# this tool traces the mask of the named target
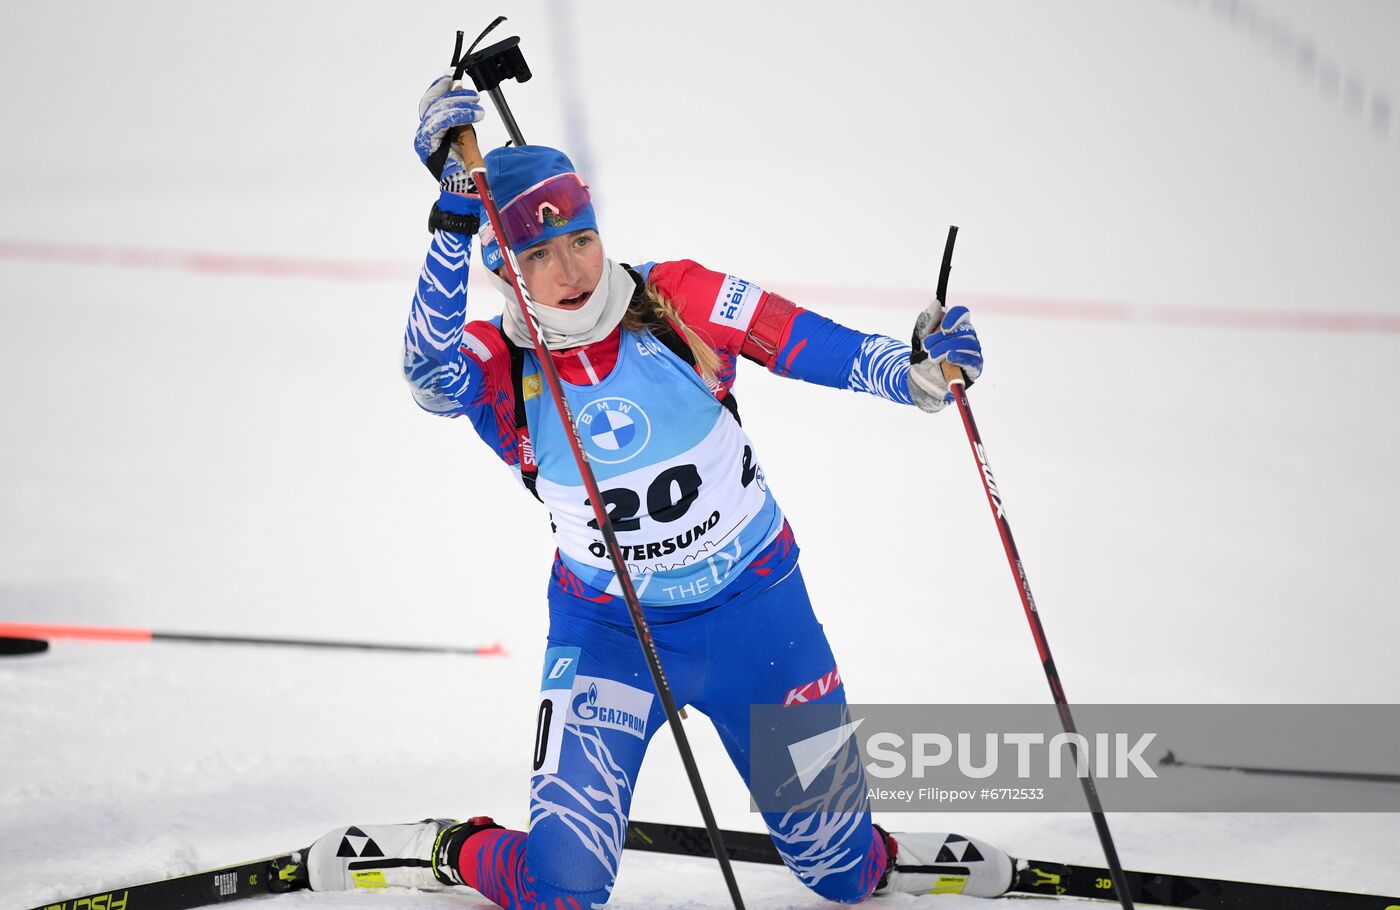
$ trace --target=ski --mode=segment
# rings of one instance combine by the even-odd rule
[[[1145,904],[1201,910],[1400,910],[1400,897],[1393,897],[1124,870],[1132,900]],[[1015,860],[1017,875],[1008,894],[1087,898],[1117,901],[1108,868],[1031,860]],[[628,849],[672,854],[712,857],[704,828],[634,821],[629,824],[626,843]],[[724,830],[721,835],[731,860],[773,864],[783,863],[767,834]],[[952,865],[938,868],[954,879],[966,869]]]
[[[685,825],[629,821],[624,849],[679,855],[713,857],[705,828]],[[725,848],[731,860],[745,862],[783,865],[782,861],[768,834],[722,829],[721,834]]]
[[[1124,874],[1133,900],[1144,904],[1205,910],[1400,910],[1400,898],[1344,892],[1125,870]],[[1011,892],[1055,896],[1113,899],[1113,886],[1106,868],[1027,860],[1017,860],[1017,877]]]
[[[43,905],[30,910],[188,910],[245,898],[307,889],[304,849],[248,862],[139,885],[122,887]],[[1400,898],[1384,896],[1124,870],[1133,901],[1145,904],[1199,910],[1400,910]],[[1015,860],[1017,873],[1009,894],[1116,900],[1107,868],[1031,860]],[[626,847],[630,850],[713,859],[709,836],[703,827],[632,821],[627,828]],[[767,833],[726,830],[721,832],[726,851],[731,861],[783,865]],[[967,869],[954,865],[936,867],[954,880]]]
[[[31,910],[187,910],[256,896],[289,892],[308,888],[308,883],[304,861],[305,850],[298,851],[143,884],[115,888],[75,898],[44,904]]]

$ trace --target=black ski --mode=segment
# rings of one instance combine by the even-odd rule
[[[115,888],[84,896],[43,905],[32,910],[187,910],[250,897],[301,890],[308,887],[303,850],[285,854],[143,884]]]
[[[1167,874],[1146,873],[1124,870],[1133,901],[1145,904],[1205,910],[1400,910],[1400,898]],[[1019,860],[1017,880],[1011,890],[1015,892],[1043,895],[1114,899],[1112,885],[1107,868],[1035,861]]]
[[[632,850],[704,857],[713,857],[705,828],[683,825],[629,821],[624,848]],[[723,842],[731,860],[747,862],[783,865],[782,861],[767,833],[721,830]]]
[[[1124,871],[1133,901],[1145,904],[1201,910],[1400,910],[1400,898],[1164,874]],[[1031,860],[1016,860],[1017,876],[1010,893],[1116,900],[1108,869]],[[630,822],[626,843],[627,849],[706,857],[712,856],[705,829],[682,825]],[[775,864],[782,863],[767,834],[724,830],[722,836],[731,860]]]
[[[306,889],[305,850],[145,884],[120,888],[36,907],[31,910],[190,910],[233,900]],[[1125,871],[1133,900],[1145,904],[1201,910],[1400,910],[1400,898],[1174,875]],[[1115,900],[1107,868],[1017,859],[1017,877],[1010,894]],[[634,821],[629,824],[625,846],[631,850],[710,858],[714,857],[704,827]],[[721,832],[730,860],[781,865],[782,861],[767,834],[728,830]],[[959,867],[949,867],[950,875],[961,871]]]

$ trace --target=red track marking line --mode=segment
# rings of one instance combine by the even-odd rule
[[[1025,296],[970,292],[950,292],[948,303],[966,305],[972,312],[1026,318],[1061,319],[1108,322],[1128,322],[1136,318],[1135,308],[1131,304],[1113,301]],[[815,300],[822,304],[835,304],[892,307],[915,311],[927,306],[934,296],[931,290],[850,286],[794,285],[783,283],[783,294],[804,306]]]
[[[1400,315],[1354,312],[1319,312],[1206,307],[1189,305],[1142,305],[1116,301],[1006,295],[972,292],[949,292],[949,303],[966,305],[973,313],[1026,318],[1098,322],[1151,323],[1175,326],[1344,333],[1400,334]],[[932,292],[911,289],[783,284],[783,293],[801,305],[845,305],[894,307],[917,312],[933,298]]]
[[[0,637],[25,637],[51,639],[57,638],[66,639],[143,642],[150,641],[152,637],[151,631],[143,629],[24,623],[0,622]]]
[[[0,259],[34,262],[151,269],[227,275],[281,278],[305,278],[339,281],[406,281],[413,275],[412,269],[404,264],[394,262],[223,253],[208,251],[183,251],[6,240],[0,240]]]
[[[1132,321],[1133,305],[1120,302],[985,294],[949,292],[950,303],[967,306],[971,311],[1020,317],[1081,320],[1087,321],[1116,322]]]
[[[1321,332],[1400,334],[1400,316],[1377,313],[1280,311],[1215,309],[1188,306],[1178,307],[1151,307],[1148,314],[1151,321],[1176,325],[1208,324],[1215,327],[1259,329],[1280,329]]]
[[[950,303],[966,305],[976,314],[1025,318],[1115,323],[1153,323],[1173,326],[1345,333],[1400,334],[1400,315],[1356,312],[1317,313],[1300,311],[1240,309],[1193,306],[1136,305],[1127,302],[966,292],[950,294]],[[408,282],[416,272],[405,262],[276,256],[8,240],[0,240],[0,260],[181,271],[209,274],[357,282]],[[901,308],[914,313],[928,304],[933,292],[917,289],[775,283],[786,295],[803,306],[850,305]],[[469,286],[477,290],[488,285],[477,269],[469,272]]]

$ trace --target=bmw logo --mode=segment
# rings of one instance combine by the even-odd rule
[[[597,399],[587,404],[578,414],[577,427],[590,459],[606,464],[614,464],[627,461],[642,451],[650,440],[651,426],[646,413],[632,400],[616,397]]]

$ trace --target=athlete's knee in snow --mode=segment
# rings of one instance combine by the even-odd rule
[[[577,832],[561,818],[546,818],[535,823],[530,832],[527,853],[529,870],[538,888],[552,890],[577,897],[581,906],[596,905],[607,900],[615,880],[621,846],[606,835],[591,836],[589,827],[582,828],[585,833]]]
[[[856,876],[841,876],[827,877],[812,883],[803,881],[812,891],[827,900],[838,903],[849,904],[859,903],[869,897],[874,890],[875,882],[863,882]]]
[[[823,823],[813,826],[803,825],[787,832],[781,826],[773,832],[775,845],[787,866],[805,886],[823,898],[840,903],[858,903],[871,895],[885,870],[887,856],[883,840],[873,830],[867,814],[814,816]]]

